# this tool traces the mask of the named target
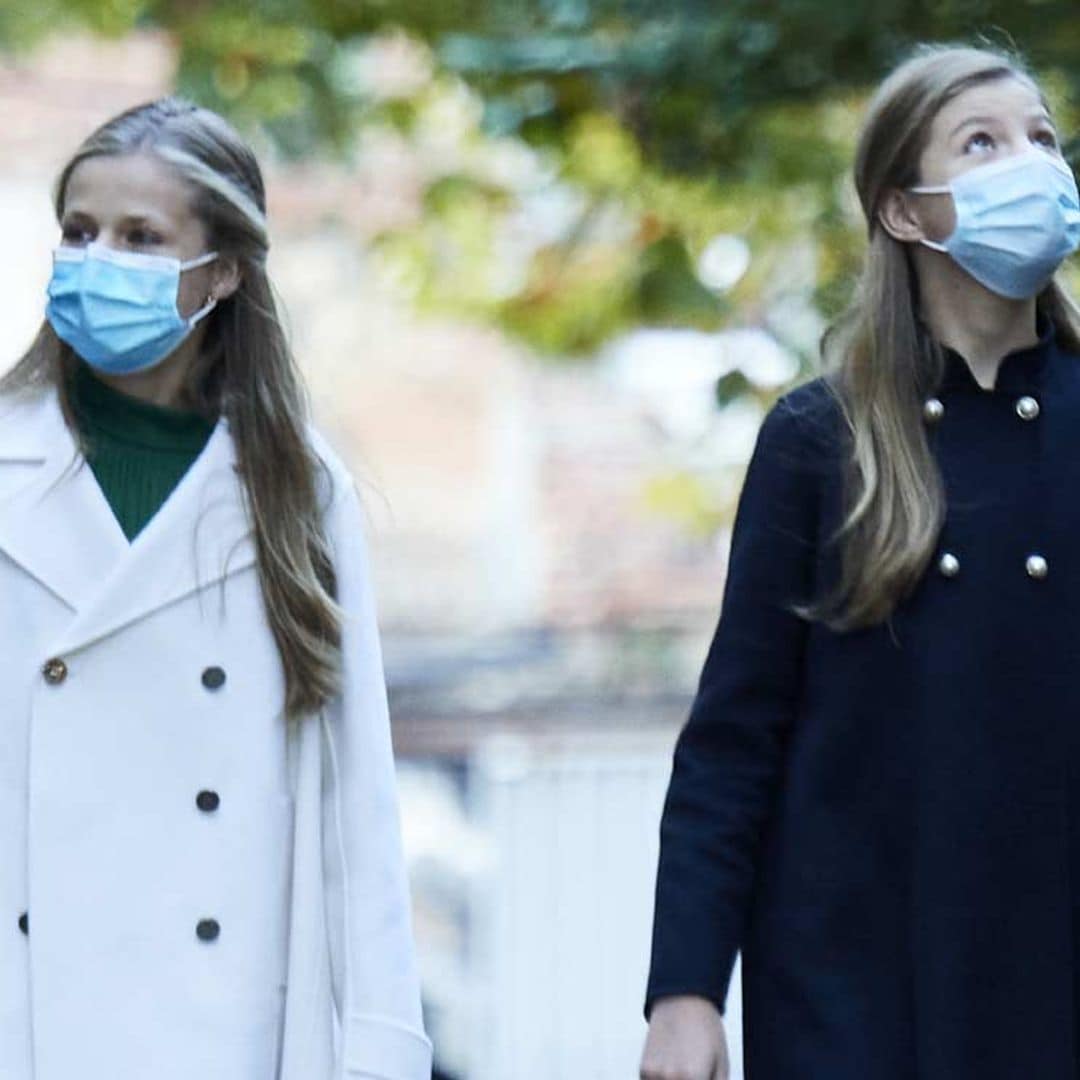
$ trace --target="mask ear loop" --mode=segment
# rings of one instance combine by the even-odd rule
[[[181,262],[179,267],[181,271],[196,267],[210,262],[217,258],[219,253],[215,251],[211,251],[199,256],[185,262]]]
[[[188,320],[189,327],[193,327],[216,307],[218,302],[211,294],[207,299],[207,301],[204,306],[190,316]]]
[[[191,315],[187,321],[189,327],[193,327],[217,306],[218,301],[211,292],[208,296],[204,306]],[[180,264],[181,272],[210,262],[218,257],[218,252],[212,251]]]
[[[921,194],[953,194],[949,185],[939,185],[937,186],[920,186],[910,187],[904,190],[910,193]],[[918,242],[933,250],[943,253],[948,253],[948,249],[946,245],[924,238],[920,238]]]

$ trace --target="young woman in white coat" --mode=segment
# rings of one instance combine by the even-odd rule
[[[0,382],[0,928],[0,1055],[0,1076],[12,1080],[428,1080],[433,1049],[423,1027],[380,648],[358,491],[347,469],[310,423],[306,394],[281,328],[265,266],[269,242],[263,181],[254,154],[219,115],[170,97],[131,109],[95,130],[62,169],[53,196],[60,230],[42,326],[30,348]]]

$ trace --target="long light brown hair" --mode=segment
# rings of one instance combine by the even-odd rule
[[[320,518],[319,471],[327,469],[305,437],[310,401],[283,331],[266,265],[268,242],[264,180],[252,150],[220,115],[178,97],[167,97],[129,109],[103,124],[85,140],[58,175],[52,196],[58,223],[63,219],[68,178],[80,161],[95,156],[153,152],[175,171],[191,192],[193,210],[204,225],[211,248],[238,260],[242,284],[207,316],[201,353],[191,366],[182,394],[186,404],[209,417],[221,413],[230,425],[256,546],[260,589],[285,676],[285,713],[290,719],[315,710],[340,689],[341,613],[336,603],[336,578]],[[0,394],[56,386],[66,421],[82,454],[88,449],[74,416],[67,386],[78,357],[45,320],[28,350],[0,381]]]
[[[862,273],[847,311],[827,330],[822,341],[823,371],[839,402],[850,438],[845,481],[845,515],[833,539],[842,544],[839,578],[825,598],[795,610],[839,630],[868,626],[885,621],[917,584],[933,554],[946,512],[943,479],[929,446],[922,409],[925,399],[939,386],[944,370],[944,354],[920,317],[917,281],[907,245],[891,237],[879,222],[879,209],[888,190],[919,184],[918,165],[934,117],[946,103],[968,88],[1002,78],[1020,78],[1031,84],[1046,102],[1030,72],[1018,57],[988,48],[923,44],[884,80],[869,104],[857,144],[853,177],[869,233]],[[1055,279],[1036,297],[1037,310],[1053,323],[1064,348],[1080,352],[1080,310]]]

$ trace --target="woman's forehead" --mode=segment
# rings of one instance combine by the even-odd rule
[[[1048,117],[1045,104],[1037,88],[1028,80],[1019,76],[1007,76],[968,87],[943,105],[934,118],[932,126],[934,134],[946,137],[960,124],[970,119],[1009,121],[1018,118],[1031,118]]]
[[[65,210],[70,213],[80,212],[92,214],[100,213],[157,216],[179,224],[192,217],[190,194],[187,186],[168,164],[150,153],[118,155],[94,155],[79,162],[68,177],[65,193]]]

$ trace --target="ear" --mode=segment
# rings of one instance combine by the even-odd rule
[[[234,256],[223,256],[213,262],[213,273],[211,289],[211,293],[219,302],[231,296],[239,287],[242,281],[242,277],[238,259]]]
[[[915,243],[926,237],[926,231],[913,211],[912,198],[899,188],[891,188],[884,193],[877,215],[880,224],[890,236],[899,241],[907,243]],[[913,198],[929,198],[924,195]]]

